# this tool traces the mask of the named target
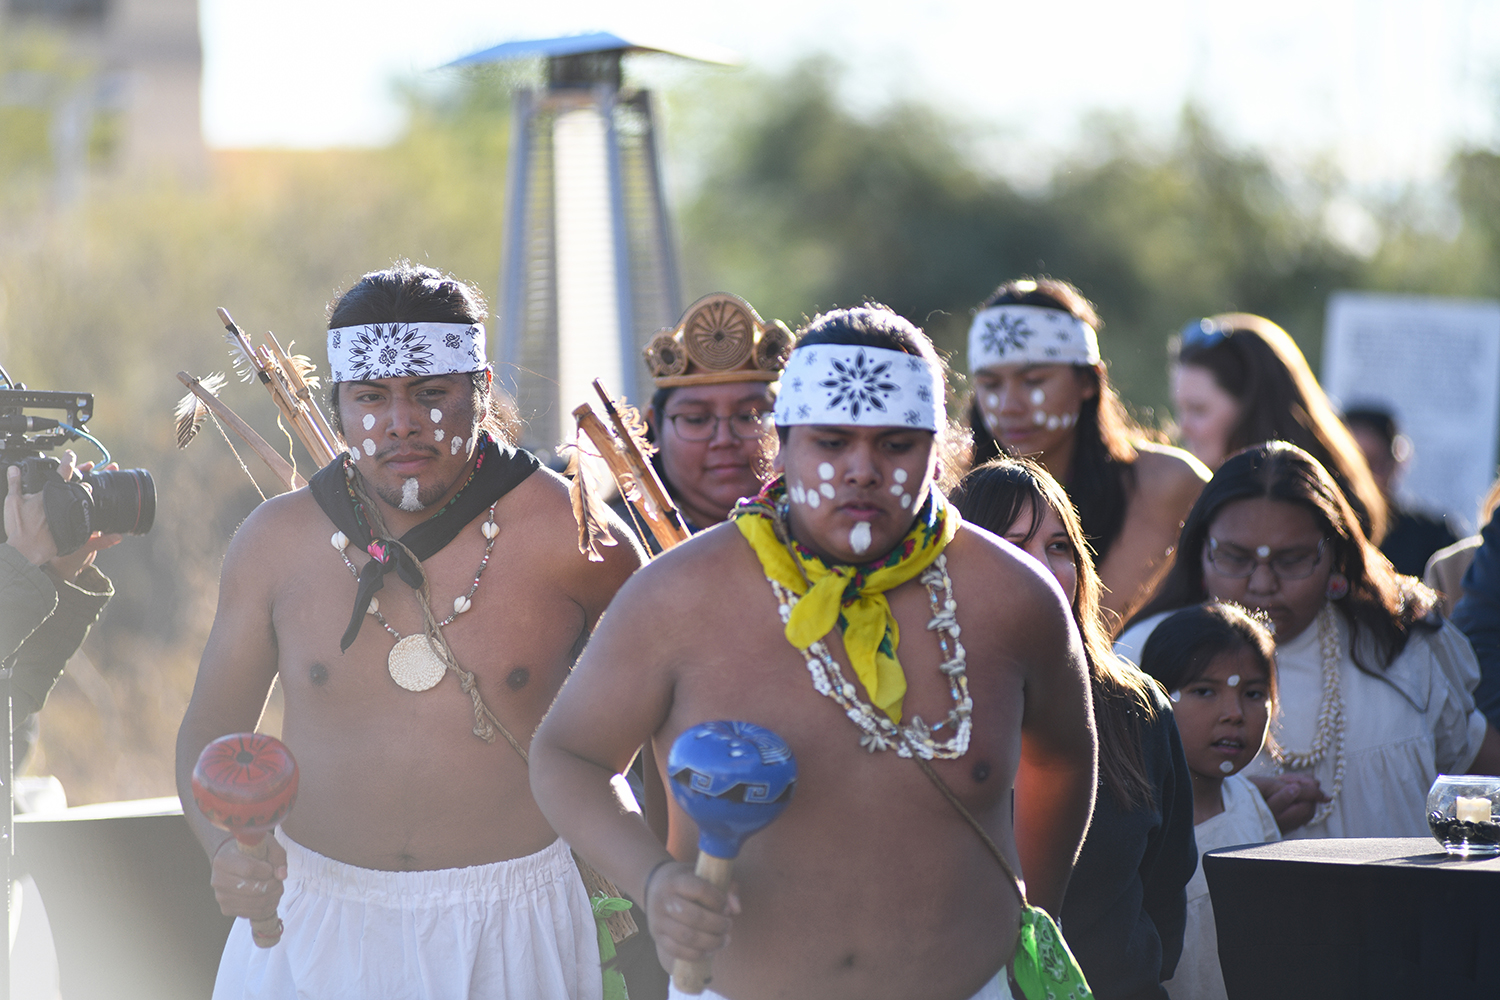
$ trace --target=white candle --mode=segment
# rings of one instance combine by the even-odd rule
[[[1467,797],[1459,796],[1456,800],[1456,819],[1461,822],[1482,823],[1490,823],[1492,815],[1491,802],[1487,797]]]

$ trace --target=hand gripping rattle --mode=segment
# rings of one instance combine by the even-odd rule
[[[194,799],[201,812],[214,826],[232,833],[241,852],[261,860],[268,860],[269,847],[264,836],[283,820],[295,801],[298,788],[298,767],[288,748],[280,741],[264,734],[242,733],[223,736],[205,746],[190,778]],[[272,948],[280,939],[283,927],[279,916],[251,921],[252,937],[257,947]]]
[[[724,890],[729,885],[732,863],[744,839],[772,822],[789,803],[797,776],[796,760],[785,742],[778,734],[756,725],[738,721],[712,721],[689,728],[673,742],[666,767],[675,799],[699,827],[697,876]],[[700,994],[711,977],[711,958],[697,962],[675,961],[673,971],[673,982],[682,993]]]

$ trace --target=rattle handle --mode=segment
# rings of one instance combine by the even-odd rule
[[[672,978],[678,990],[685,994],[700,995],[711,978],[712,957],[693,962],[679,959],[674,962]],[[699,851],[695,872],[697,876],[722,890],[728,889],[733,861]]]
[[[278,915],[268,918],[251,920],[252,939],[259,948],[270,948],[279,942],[283,932],[283,924]],[[263,834],[257,841],[248,844],[242,840],[235,838],[238,849],[248,856],[265,861],[269,861],[269,843]]]

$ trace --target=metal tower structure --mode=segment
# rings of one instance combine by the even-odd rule
[[[633,42],[607,32],[540,40],[509,42],[460,58],[449,65],[460,66],[539,56],[546,60],[546,86],[518,90],[513,97],[502,265],[496,314],[498,377],[514,396],[527,427],[526,444],[539,449],[554,449],[572,429],[571,409],[594,398],[589,382],[598,377],[614,392],[642,404],[649,384],[640,351],[657,331],[676,323],[681,307],[677,265],[664,197],[651,97],[647,91],[622,89],[622,58],[629,52],[660,52],[705,61],[725,60]]]

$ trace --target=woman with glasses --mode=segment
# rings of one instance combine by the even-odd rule
[[[1471,697],[1480,675],[1472,650],[1458,629],[1434,613],[1435,594],[1414,578],[1399,576],[1365,535],[1354,512],[1330,474],[1304,450],[1285,442],[1271,442],[1244,450],[1223,463],[1186,518],[1173,563],[1156,594],[1116,644],[1116,651],[1136,661],[1149,633],[1168,613],[1215,598],[1263,612],[1274,626],[1280,694],[1266,747],[1244,773],[1261,788],[1284,833],[1300,837],[1426,836],[1425,795],[1438,773],[1494,773],[1500,764],[1500,735],[1488,726]]]
[[[981,306],[970,329],[969,359],[973,391],[968,418],[974,438],[975,466],[1003,454],[1033,457],[1068,490],[1092,548],[1104,590],[1101,605],[1118,622],[1144,599],[1167,556],[1181,522],[1208,477],[1208,471],[1185,452],[1148,440],[1153,436],[1129,419],[1110,381],[1098,347],[1099,316],[1077,288],[1064,281],[1044,278],[1014,280],[1001,285]]]
[[[775,398],[770,387],[779,378],[792,344],[791,334],[780,322],[765,324],[745,300],[720,292],[703,298],[692,305],[676,328],[658,333],[644,353],[657,388],[646,414],[648,440],[658,446],[652,462],[692,530],[698,531],[723,521],[740,498],[756,495],[770,477],[777,446],[771,414]],[[656,550],[649,531],[641,531],[643,541]]]
[[[1274,440],[1290,441],[1312,455],[1334,478],[1358,516],[1367,536],[1378,543],[1385,531],[1386,505],[1354,438],[1337,415],[1296,344],[1280,326],[1263,317],[1242,313],[1229,313],[1190,322],[1170,345],[1172,394],[1182,445],[1212,470],[1218,468],[1227,456],[1251,445]]]

